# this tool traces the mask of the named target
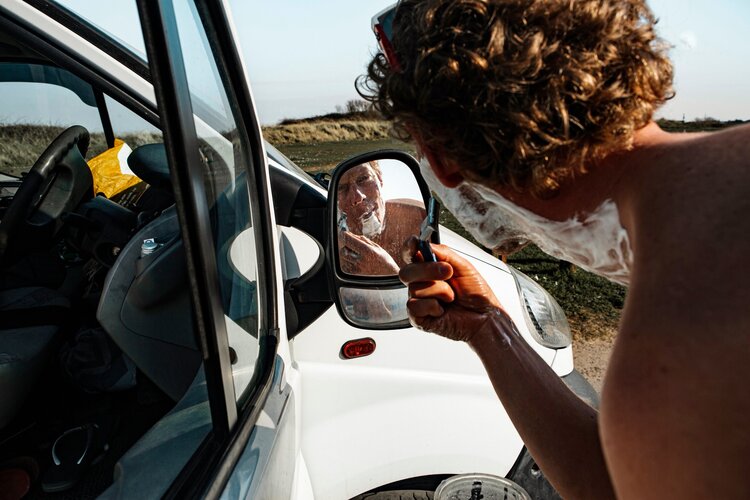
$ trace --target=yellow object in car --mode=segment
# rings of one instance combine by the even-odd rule
[[[143,181],[132,173],[127,164],[127,159],[132,151],[130,147],[123,141],[119,139],[115,139],[115,146],[96,156],[88,161],[88,165],[92,173],[95,194],[103,193],[107,198],[111,198],[117,194]]]

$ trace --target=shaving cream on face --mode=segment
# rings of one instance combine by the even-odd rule
[[[383,226],[381,222],[375,213],[376,212],[371,212],[370,214],[362,218],[361,222],[362,224],[362,232],[364,236],[371,239],[380,235],[381,231],[382,233]]]
[[[579,214],[565,221],[554,221],[538,215],[511,202],[492,189],[465,179],[457,188],[447,188],[435,176],[427,160],[423,158],[420,163],[421,172],[429,187],[461,224],[484,246],[502,252],[519,241],[530,240],[551,256],[570,262],[582,268],[624,285],[628,284],[633,259],[627,231],[621,225],[616,204],[611,200],[606,200],[591,213]]]

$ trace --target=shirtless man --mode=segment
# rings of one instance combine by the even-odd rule
[[[377,161],[371,161],[354,167],[342,175],[337,190],[337,204],[339,212],[339,224],[338,245],[343,269],[346,273],[369,276],[397,275],[400,267],[405,264],[401,254],[402,247],[407,238],[419,231],[420,224],[426,215],[423,205],[415,200],[399,199],[385,201],[382,195],[383,177],[380,165]]]
[[[474,235],[491,249],[508,250],[524,239],[534,240],[545,251],[630,286],[598,412],[576,397],[522,339],[508,314],[473,266],[445,246],[432,245],[439,262],[423,264],[411,240],[407,254],[415,261],[401,269],[400,277],[409,287],[408,311],[415,326],[470,345],[483,362],[498,395],[540,467],[564,498],[750,498],[750,389],[750,274],[747,259],[750,254],[750,127],[744,126],[709,134],[668,134],[652,122],[653,111],[671,96],[671,65],[653,29],[654,18],[642,0],[404,0],[398,4],[393,25],[379,27],[384,52],[371,61],[363,91],[403,137],[412,137],[424,157],[422,165],[428,184]]]

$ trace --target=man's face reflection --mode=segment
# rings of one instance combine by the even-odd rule
[[[338,208],[341,215],[345,215],[346,227],[350,232],[371,238],[376,237],[380,234],[384,227],[385,203],[381,195],[382,175],[377,162],[369,162],[350,169],[341,178],[338,188]]]

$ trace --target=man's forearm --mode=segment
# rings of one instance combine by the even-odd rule
[[[484,328],[473,337],[470,344],[482,361],[498,396],[535,460],[564,498],[576,499],[585,498],[598,499],[615,498],[603,456],[598,431],[597,412],[568,389],[559,377],[525,341],[518,332],[512,320],[502,311],[489,318]]]

